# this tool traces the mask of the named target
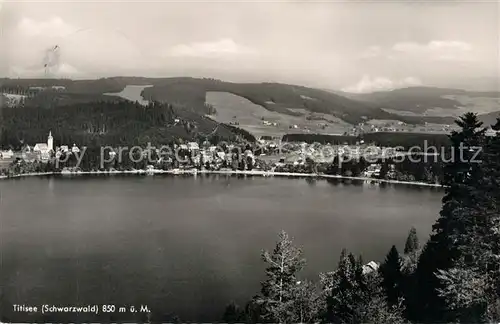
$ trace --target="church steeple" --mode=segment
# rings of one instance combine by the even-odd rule
[[[49,151],[53,151],[53,139],[51,131],[49,131],[49,135],[48,137],[47,144]]]

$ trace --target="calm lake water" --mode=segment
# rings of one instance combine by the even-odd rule
[[[375,185],[279,178],[209,176],[205,177],[139,176],[102,177],[48,178],[30,178],[0,181],[0,250],[1,254],[0,295],[2,321],[62,320],[69,317],[37,314],[30,316],[12,312],[12,304],[40,305],[45,304],[84,305],[91,304],[146,305],[165,321],[170,321],[174,313],[183,321],[220,321],[226,303],[234,300],[242,305],[259,291],[265,266],[260,259],[260,249],[272,249],[279,231],[285,229],[304,250],[307,264],[302,276],[317,281],[319,273],[335,269],[342,248],[361,254],[365,261],[382,260],[393,243],[401,249],[411,225],[416,227],[422,240],[427,238],[440,207],[441,191],[437,189],[396,185],[379,186]],[[71,320],[102,322],[102,317],[71,315]],[[131,319],[132,315],[119,314],[114,319]]]

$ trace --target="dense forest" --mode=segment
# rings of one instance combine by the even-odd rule
[[[41,108],[35,107],[1,108],[2,119],[0,121],[1,132],[0,145],[5,148],[9,147],[19,149],[26,144],[46,143],[48,132],[52,131],[55,145],[71,145],[75,143],[80,146],[88,146],[93,147],[105,145],[146,145],[150,142],[155,145],[167,144],[181,140],[194,140],[207,139],[211,141],[230,140],[236,141],[238,138],[254,142],[254,137],[246,131],[227,125],[219,124],[212,120],[188,110],[162,103],[154,102],[145,107],[135,103],[120,100],[116,101],[104,101],[57,107]]]
[[[344,249],[341,254],[337,269],[331,272],[320,274],[318,282],[311,282],[301,279],[300,272],[306,264],[302,251],[293,244],[291,239],[285,232],[281,232],[274,250],[262,252],[266,277],[262,284],[260,292],[243,307],[231,302],[221,316],[223,322],[271,323],[498,323],[500,319],[500,136],[489,138],[484,135],[484,129],[475,114],[465,114],[457,123],[462,129],[450,136],[451,145],[455,148],[453,158],[444,165],[444,183],[446,187],[441,210],[433,227],[433,231],[428,241],[420,246],[415,229],[410,230],[403,253],[393,246],[389,249],[386,257],[378,269],[367,269],[362,260]],[[472,158],[476,153],[480,154],[481,163],[477,163]],[[462,143],[466,148],[462,153],[458,149]],[[500,129],[500,121],[495,128]]]

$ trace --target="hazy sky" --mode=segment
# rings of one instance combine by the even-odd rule
[[[500,22],[499,3],[495,1],[352,1],[192,1],[188,2],[172,1],[131,2],[109,1],[4,1],[1,5],[0,74],[12,77],[44,77],[44,64],[48,64],[50,76],[82,78],[122,75],[157,76],[178,76],[182,75],[214,77],[232,81],[276,81],[355,91],[366,91],[422,84],[427,85],[456,86],[470,80],[497,79],[500,72],[499,38]],[[60,46],[58,50],[49,52],[56,45]]]

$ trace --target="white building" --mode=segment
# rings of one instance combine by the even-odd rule
[[[40,143],[35,145],[34,152],[41,160],[46,161],[50,158],[50,153],[52,152],[48,149],[48,145],[44,143]]]
[[[373,261],[370,261],[370,262],[362,267],[363,274],[368,274],[375,271],[378,271],[379,267],[379,264]]]
[[[219,159],[221,160],[225,160],[226,158],[226,153],[221,151],[218,151],[216,154]]]
[[[38,143],[34,146],[33,151],[35,153],[39,155],[43,160],[47,160],[50,156],[51,152],[53,152],[53,138],[51,132],[49,132],[47,143]]]
[[[34,147],[33,151],[36,153],[49,153],[50,150],[49,149],[48,145],[45,143],[37,143]]]
[[[197,151],[199,150],[199,146],[197,142],[189,142],[187,145],[189,150],[193,152],[193,151]]]
[[[1,151],[0,154],[0,158],[5,159],[9,159],[13,158],[14,154],[12,150],[7,150],[5,151]]]

